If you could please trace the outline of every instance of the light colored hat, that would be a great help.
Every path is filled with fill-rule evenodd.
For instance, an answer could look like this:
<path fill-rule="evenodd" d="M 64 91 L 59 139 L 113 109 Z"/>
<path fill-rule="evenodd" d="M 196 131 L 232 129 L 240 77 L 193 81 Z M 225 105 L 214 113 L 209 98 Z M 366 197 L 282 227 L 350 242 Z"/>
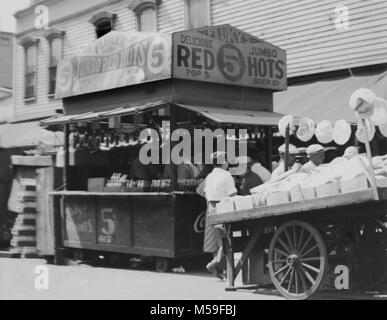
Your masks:
<path fill-rule="evenodd" d="M 315 129 L 315 134 L 317 139 L 320 143 L 327 144 L 333 141 L 333 126 L 332 122 L 328 120 L 324 120 L 317 124 L 316 131 Z"/>
<path fill-rule="evenodd" d="M 306 142 L 310 140 L 313 136 L 315 132 L 315 125 L 314 121 L 308 118 L 302 118 L 299 123 L 299 127 L 297 132 L 297 136 L 301 141 Z"/>
<path fill-rule="evenodd" d="M 346 149 L 343 156 L 344 158 L 349 159 L 353 157 L 354 156 L 359 154 L 358 148 L 354 147 L 355 146 L 351 146 L 347 148 Z"/>
<path fill-rule="evenodd" d="M 223 164 L 227 163 L 227 157 L 226 153 L 222 151 L 220 151 L 213 153 L 211 156 L 211 160 L 213 160 L 213 163 L 216 164 Z"/>
<path fill-rule="evenodd" d="M 374 106 L 374 110 L 372 116 L 370 117 L 370 121 L 376 125 L 382 126 L 386 124 L 387 124 L 387 101 L 382 98 L 378 97 L 375 99 Z"/>
<path fill-rule="evenodd" d="M 306 153 L 307 148 L 305 147 L 301 147 L 299 148 L 298 149 L 298 154 L 301 154 Z"/>
<path fill-rule="evenodd" d="M 308 156 L 315 153 L 322 152 L 324 151 L 324 149 L 321 145 L 317 144 L 315 144 L 310 146 L 309 146 L 306 151 L 306 152 Z"/>
<path fill-rule="evenodd" d="M 298 154 L 298 150 L 294 145 L 290 144 L 289 145 L 289 154 Z M 278 149 L 278 152 L 284 154 L 286 151 L 286 145 L 285 144 L 281 145 Z"/>
<path fill-rule="evenodd" d="M 249 164 L 252 164 L 253 162 L 252 158 L 247 156 L 243 156 L 236 158 L 236 163 L 233 163 L 234 167 L 230 167 L 229 170 L 230 173 L 234 176 L 239 176 L 245 174 L 247 170 Z"/>
<path fill-rule="evenodd" d="M 343 145 L 347 143 L 351 136 L 352 131 L 351 128 L 350 124 L 344 120 L 340 120 L 336 122 L 334 126 L 333 139 L 337 145 Z"/>
<path fill-rule="evenodd" d="M 376 95 L 370 89 L 362 88 L 357 90 L 352 94 L 352 95 L 349 103 L 352 109 L 358 113 L 361 118 L 369 118 L 373 113 L 374 105 L 373 107 L 376 97 Z M 360 107 L 365 110 L 359 110 Z"/>
<path fill-rule="evenodd" d="M 363 123 L 361 119 L 358 123 L 357 128 L 356 137 L 362 144 L 366 143 L 366 129 L 363 124 Z M 371 141 L 374 137 L 376 132 L 375 125 L 368 120 L 367 119 L 365 120 L 367 129 L 368 136 L 368 140 Z"/>
<path fill-rule="evenodd" d="M 287 115 L 285 116 L 279 120 L 278 126 L 279 132 L 281 135 L 281 136 L 285 137 L 286 135 L 286 129 L 288 125 L 290 128 L 290 132 L 289 130 L 290 135 L 293 134 L 295 129 L 294 124 L 294 117 L 291 115 Z"/>

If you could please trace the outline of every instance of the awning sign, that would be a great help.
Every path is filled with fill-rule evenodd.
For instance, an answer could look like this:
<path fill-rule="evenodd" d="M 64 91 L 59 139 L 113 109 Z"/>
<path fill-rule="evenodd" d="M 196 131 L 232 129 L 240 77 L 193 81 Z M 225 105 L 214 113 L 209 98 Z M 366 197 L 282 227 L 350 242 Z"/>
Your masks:
<path fill-rule="evenodd" d="M 220 83 L 278 90 L 285 90 L 287 86 L 286 51 L 228 25 L 211 27 L 174 33 L 173 38 L 173 54 L 174 58 L 173 67 L 173 77 L 183 79 Z"/>
<path fill-rule="evenodd" d="M 62 61 L 58 67 L 56 87 L 56 97 L 61 98 L 132 85 L 164 79 L 171 77 L 171 50 L 172 46 L 171 39 L 171 35 L 158 33 L 126 33 L 113 31 L 100 38 L 90 46 L 86 47 L 82 52 L 68 59 Z"/>

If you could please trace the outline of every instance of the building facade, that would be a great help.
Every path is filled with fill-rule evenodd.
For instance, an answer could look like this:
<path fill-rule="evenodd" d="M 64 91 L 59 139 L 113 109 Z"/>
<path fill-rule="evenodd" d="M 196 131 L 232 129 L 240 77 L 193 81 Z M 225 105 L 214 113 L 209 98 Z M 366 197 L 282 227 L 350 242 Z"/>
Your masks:
<path fill-rule="evenodd" d="M 14 37 L 12 33 L 4 32 L 0 32 L 0 124 L 12 118 L 13 116 L 12 90 L 13 78 L 13 57 Z"/>
<path fill-rule="evenodd" d="M 339 2 L 334 0 L 157 0 L 47 0 L 33 2 L 31 7 L 16 13 L 17 27 L 15 50 L 14 77 L 15 98 L 14 103 L 14 116 L 17 121 L 26 121 L 50 116 L 62 108 L 62 103 L 54 96 L 56 64 L 63 56 L 69 56 L 91 43 L 110 30 L 156 32 L 172 32 L 209 25 L 230 24 L 245 31 L 287 50 L 288 75 L 290 79 L 351 68 L 378 65 L 387 63 L 387 0 L 346 0 Z"/>

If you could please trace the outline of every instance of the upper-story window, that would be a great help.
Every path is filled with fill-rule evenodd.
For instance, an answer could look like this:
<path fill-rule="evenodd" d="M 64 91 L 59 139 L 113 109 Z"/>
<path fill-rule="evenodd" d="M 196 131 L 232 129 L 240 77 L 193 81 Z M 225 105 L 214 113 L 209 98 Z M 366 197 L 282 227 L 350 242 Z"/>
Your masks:
<path fill-rule="evenodd" d="M 49 29 L 45 35 L 48 41 L 49 45 L 50 56 L 49 65 L 49 87 L 48 94 L 52 96 L 55 92 L 57 67 L 59 63 L 62 59 L 63 49 L 63 38 L 65 33 L 63 30 L 55 29 Z"/>
<path fill-rule="evenodd" d="M 37 69 L 37 48 L 39 39 L 34 37 L 27 37 L 20 40 L 19 44 L 24 47 L 25 57 L 24 79 L 25 87 L 25 91 L 24 95 L 25 99 L 36 98 Z"/>
<path fill-rule="evenodd" d="M 162 0 L 135 0 L 130 3 L 129 8 L 135 12 L 137 19 L 137 30 L 143 32 L 158 32 L 157 9 L 161 1 Z"/>
<path fill-rule="evenodd" d="M 110 32 L 114 30 L 115 21 L 117 15 L 112 13 L 106 12 L 101 12 L 96 14 L 88 21 L 91 23 L 95 26 L 96 34 L 97 38 L 99 38 Z"/>
<path fill-rule="evenodd" d="M 190 29 L 201 28 L 199 27 L 209 26 L 211 22 L 210 19 L 210 0 L 186 0 L 186 12 L 187 28 Z"/>

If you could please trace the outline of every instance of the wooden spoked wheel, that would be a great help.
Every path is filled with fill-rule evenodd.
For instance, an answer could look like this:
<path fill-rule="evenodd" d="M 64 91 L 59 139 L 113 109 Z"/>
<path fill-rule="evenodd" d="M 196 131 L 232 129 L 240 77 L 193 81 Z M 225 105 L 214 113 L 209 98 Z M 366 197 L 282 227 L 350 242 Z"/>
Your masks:
<path fill-rule="evenodd" d="M 269 250 L 269 270 L 271 279 L 280 294 L 290 299 L 302 300 L 310 297 L 317 292 L 323 280 L 327 266 L 327 254 L 325 245 L 322 237 L 318 231 L 310 224 L 302 221 L 291 221 L 282 225 L 276 232 L 271 242 Z"/>

